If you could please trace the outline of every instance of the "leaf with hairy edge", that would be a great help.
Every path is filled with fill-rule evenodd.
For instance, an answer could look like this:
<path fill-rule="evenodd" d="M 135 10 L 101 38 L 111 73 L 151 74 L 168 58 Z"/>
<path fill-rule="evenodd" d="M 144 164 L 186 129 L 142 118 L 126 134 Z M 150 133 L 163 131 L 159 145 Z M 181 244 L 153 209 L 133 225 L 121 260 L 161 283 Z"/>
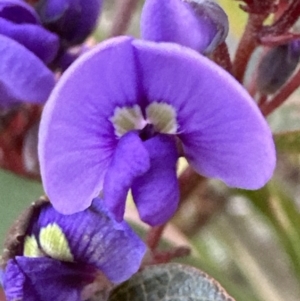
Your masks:
<path fill-rule="evenodd" d="M 109 301 L 234 301 L 220 285 L 217 281 L 203 272 L 193 267 L 183 265 L 175 263 L 166 264 L 146 267 L 143 271 L 134 275 L 131 279 L 114 289 L 110 296 Z"/>
<path fill-rule="evenodd" d="M 277 151 L 291 153 L 300 153 L 300 130 L 286 132 L 275 134 L 274 137 L 275 142 Z"/>

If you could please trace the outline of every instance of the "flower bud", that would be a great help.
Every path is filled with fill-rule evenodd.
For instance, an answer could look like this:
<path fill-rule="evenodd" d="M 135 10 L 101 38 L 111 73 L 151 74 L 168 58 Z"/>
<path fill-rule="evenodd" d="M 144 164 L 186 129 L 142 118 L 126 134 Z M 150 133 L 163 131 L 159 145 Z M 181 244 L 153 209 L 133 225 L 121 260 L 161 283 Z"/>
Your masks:
<path fill-rule="evenodd" d="M 39 0 L 35 7 L 45 27 L 58 34 L 67 46 L 77 45 L 83 42 L 93 30 L 96 26 L 102 3 L 102 0 L 88 0 L 90 1 L 82 0 Z"/>
<path fill-rule="evenodd" d="M 264 94 L 272 94 L 276 92 L 284 85 L 295 70 L 298 64 L 300 56 L 300 40 L 295 40 L 289 43 L 277 46 L 273 48 L 263 57 L 261 62 L 258 68 L 257 85 L 259 91 Z"/>
<path fill-rule="evenodd" d="M 208 0 L 171 0 L 167 1 L 153 0 L 146 0 L 142 13 L 141 26 L 142 38 L 159 42 L 174 42 L 194 49 L 204 54 L 208 54 L 214 50 L 218 45 L 224 41 L 228 33 L 229 28 L 227 15 L 218 4 Z"/>
<path fill-rule="evenodd" d="M 93 298 L 94 293 L 98 294 L 103 287 L 103 280 L 111 287 L 113 283 L 120 283 L 130 278 L 139 268 L 146 250 L 145 245 L 125 222 L 119 223 L 115 221 L 101 199 L 94 199 L 90 208 L 73 215 L 64 215 L 57 212 L 46 199 L 42 198 L 30 206 L 16 221 L 12 227 L 6 240 L 4 249 L 0 264 L 0 277 L 7 301 L 22 300 L 41 301 L 64 300 L 81 301 Z"/>
<path fill-rule="evenodd" d="M 197 16 L 199 20 L 203 20 L 203 22 L 210 22 L 212 27 L 214 28 L 213 33 L 211 36 L 210 43 L 207 47 L 204 52 L 206 53 L 210 53 L 219 45 L 224 42 L 228 34 L 229 29 L 229 25 L 228 18 L 226 14 L 222 8 L 216 3 L 212 1 L 204 0 L 182 0 L 190 5 Z"/>

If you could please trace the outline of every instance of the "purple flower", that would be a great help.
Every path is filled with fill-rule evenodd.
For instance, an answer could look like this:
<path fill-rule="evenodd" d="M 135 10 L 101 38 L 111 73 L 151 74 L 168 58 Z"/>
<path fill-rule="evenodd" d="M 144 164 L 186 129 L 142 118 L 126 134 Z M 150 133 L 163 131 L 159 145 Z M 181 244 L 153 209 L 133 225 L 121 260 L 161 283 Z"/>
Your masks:
<path fill-rule="evenodd" d="M 224 41 L 227 36 L 229 27 L 227 15 L 219 5 L 209 0 L 170 0 L 166 1 L 156 0 L 146 0 L 142 11 L 141 22 L 141 32 L 144 39 L 160 42 L 174 42 L 191 48 L 204 54 L 208 54 L 214 50 L 218 45 Z"/>
<path fill-rule="evenodd" d="M 0 106 L 5 107 L 10 106 L 15 103 L 23 102 L 36 103 L 44 103 L 47 99 L 55 83 L 54 76 L 50 70 L 45 65 L 53 60 L 57 53 L 58 49 L 58 38 L 53 34 L 42 28 L 39 22 L 38 17 L 32 8 L 23 1 L 13 0 L 0 0 Z"/>
<path fill-rule="evenodd" d="M 57 36 L 42 27 L 38 16 L 31 6 L 20 0 L 0 0 L 0 35 L 4 35 L 16 41 L 24 46 L 42 60 L 45 64 L 49 64 L 56 57 L 59 46 L 59 40 Z"/>
<path fill-rule="evenodd" d="M 82 0 L 41 0 L 36 4 L 36 8 L 44 25 L 52 31 L 58 34 L 68 46 L 82 43 L 94 29 L 97 23 L 102 4 L 102 0 L 88 0 L 90 1 Z"/>
<path fill-rule="evenodd" d="M 125 222 L 117 223 L 105 208 L 103 202 L 99 199 L 94 199 L 91 207 L 82 212 L 66 216 L 56 212 L 49 203 L 44 204 L 39 211 L 33 218 L 24 238 L 23 248 L 19 248 L 20 254 L 10 259 L 7 263 L 3 277 L 3 284 L 7 300 L 46 301 L 58 300 L 77 301 L 83 300 L 82 296 L 87 286 L 97 281 L 97 277 L 104 274 L 110 282 L 117 283 L 127 280 L 138 270 L 145 252 L 145 245 Z"/>
<path fill-rule="evenodd" d="M 152 225 L 162 224 L 172 216 L 178 205 L 179 194 L 176 173 L 176 162 L 182 151 L 191 165 L 198 173 L 223 180 L 229 186 L 252 189 L 256 189 L 264 185 L 272 175 L 275 163 L 275 153 L 271 132 L 265 120 L 252 99 L 242 87 L 226 72 L 214 63 L 190 49 L 171 43 L 158 43 L 136 40 L 125 37 L 119 37 L 102 44 L 80 58 L 67 70 L 54 90 L 43 112 L 39 135 L 39 156 L 44 187 L 54 206 L 63 213 L 72 213 L 83 210 L 89 206 L 92 199 L 102 191 L 106 203 L 115 214 L 118 220 L 122 220 L 127 192 L 131 188 L 134 200 L 142 220 Z"/>

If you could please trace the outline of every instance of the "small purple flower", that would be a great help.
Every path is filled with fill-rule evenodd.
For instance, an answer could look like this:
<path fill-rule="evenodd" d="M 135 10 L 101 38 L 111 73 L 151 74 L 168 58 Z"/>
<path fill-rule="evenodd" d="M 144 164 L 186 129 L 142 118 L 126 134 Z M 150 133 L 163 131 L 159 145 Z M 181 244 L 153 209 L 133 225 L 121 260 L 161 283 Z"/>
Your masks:
<path fill-rule="evenodd" d="M 42 205 L 41 209 L 34 215 L 24 238 L 23 248 L 20 248 L 20 254 L 8 260 L 3 277 L 3 286 L 8 301 L 18 300 L 35 301 L 50 301 L 54 300 L 69 301 L 81 301 L 86 287 L 96 281 L 99 276 L 104 274 L 111 283 L 120 283 L 131 277 L 139 268 L 146 249 L 144 244 L 125 222 L 117 223 L 106 209 L 103 202 L 99 199 L 94 199 L 91 207 L 84 211 L 71 215 L 66 216 L 59 213 L 48 203 Z"/>
<path fill-rule="evenodd" d="M 179 192 L 176 174 L 176 161 L 183 152 L 192 167 L 200 174 L 220 179 L 230 186 L 251 189 L 257 189 L 264 185 L 272 175 L 275 163 L 275 150 L 270 129 L 251 97 L 228 73 L 206 58 L 190 49 L 171 43 L 158 43 L 136 40 L 126 37 L 120 37 L 105 42 L 77 60 L 65 73 L 51 95 L 42 116 L 39 135 L 39 156 L 43 181 L 46 192 L 57 210 L 69 214 L 83 210 L 89 206 L 92 199 L 102 191 L 106 203 L 115 214 L 118 220 L 122 220 L 127 192 L 131 188 L 134 200 L 142 220 L 154 226 L 166 222 L 174 213 L 178 204 Z"/>
<path fill-rule="evenodd" d="M 36 9 L 44 25 L 50 30 L 58 34 L 68 46 L 80 44 L 89 36 L 96 26 L 102 4 L 102 0 L 88 0 L 90 1 L 82 0 L 39 0 L 36 5 Z"/>
<path fill-rule="evenodd" d="M 44 103 L 47 99 L 55 83 L 54 75 L 45 65 L 53 60 L 56 55 L 58 50 L 59 42 L 57 37 L 43 28 L 39 22 L 38 17 L 32 8 L 23 1 L 15 0 L 0 0 L 0 107 L 8 107 L 15 103 L 23 102 L 36 103 Z"/>
<path fill-rule="evenodd" d="M 224 41 L 227 36 L 229 28 L 228 19 L 226 14 L 220 6 L 214 2 L 209 0 L 170 0 L 166 1 L 156 0 L 146 0 L 142 11 L 141 20 L 141 33 L 143 38 L 157 42 L 173 42 L 193 49 L 204 54 L 208 54 L 214 50 L 218 45 Z"/>
<path fill-rule="evenodd" d="M 23 1 L 17 0 L 0 0 L 0 35 L 4 35 L 16 41 L 24 46 L 39 58 L 46 64 L 51 63 L 56 56 L 59 48 L 59 37 L 43 28 L 41 24 L 38 16 L 32 7 Z"/>

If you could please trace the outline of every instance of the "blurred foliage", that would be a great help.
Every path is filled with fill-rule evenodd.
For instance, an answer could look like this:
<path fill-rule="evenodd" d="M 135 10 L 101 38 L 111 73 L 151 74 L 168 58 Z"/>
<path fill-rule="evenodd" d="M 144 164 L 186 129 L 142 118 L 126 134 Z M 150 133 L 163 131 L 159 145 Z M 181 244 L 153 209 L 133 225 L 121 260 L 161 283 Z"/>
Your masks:
<path fill-rule="evenodd" d="M 0 169 L 0 201 L 1 205 L 0 218 L 1 223 L 0 232 L 0 242 L 2 247 L 4 238 L 7 231 L 16 217 L 27 207 L 40 196 L 43 194 L 42 186 L 39 182 L 26 179 L 15 175 L 9 172 L 4 171 Z"/>
<path fill-rule="evenodd" d="M 296 131 L 295 131 L 280 133 L 275 135 L 274 137 L 276 145 L 276 147 L 278 151 L 282 151 L 290 153 L 295 153 L 299 154 L 300 152 L 300 130 Z"/>
<path fill-rule="evenodd" d="M 240 2 L 236 1 L 220 0 L 216 1 L 218 2 L 227 14 L 228 16 L 230 27 L 230 33 L 235 39 L 239 38 L 242 34 L 244 30 L 245 24 L 246 26 L 247 14 L 239 8 Z"/>

